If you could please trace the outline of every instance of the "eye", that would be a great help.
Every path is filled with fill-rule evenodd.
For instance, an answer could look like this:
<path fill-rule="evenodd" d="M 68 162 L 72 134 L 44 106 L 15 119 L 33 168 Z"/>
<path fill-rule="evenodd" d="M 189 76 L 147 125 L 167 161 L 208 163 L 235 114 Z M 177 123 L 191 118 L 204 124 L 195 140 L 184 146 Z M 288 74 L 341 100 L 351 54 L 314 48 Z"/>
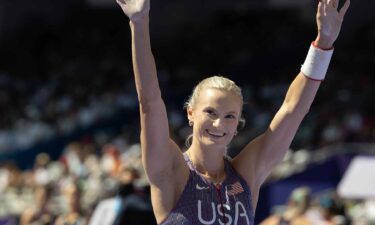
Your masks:
<path fill-rule="evenodd" d="M 231 114 L 229 115 L 227 115 L 226 118 L 231 119 L 236 119 L 236 116 Z"/>
<path fill-rule="evenodd" d="M 215 115 L 215 112 L 211 109 L 207 109 L 205 110 L 204 111 L 204 112 L 210 115 Z"/>

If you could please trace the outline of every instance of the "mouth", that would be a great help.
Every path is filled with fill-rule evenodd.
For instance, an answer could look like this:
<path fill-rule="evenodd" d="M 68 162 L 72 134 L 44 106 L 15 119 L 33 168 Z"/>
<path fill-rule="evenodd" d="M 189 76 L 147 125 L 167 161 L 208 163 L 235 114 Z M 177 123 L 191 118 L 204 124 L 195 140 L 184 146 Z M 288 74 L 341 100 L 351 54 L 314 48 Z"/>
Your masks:
<path fill-rule="evenodd" d="M 215 138 L 220 138 L 226 136 L 226 133 L 220 132 L 214 132 L 207 130 L 206 129 L 206 133 L 210 135 L 208 136 L 211 136 Z"/>

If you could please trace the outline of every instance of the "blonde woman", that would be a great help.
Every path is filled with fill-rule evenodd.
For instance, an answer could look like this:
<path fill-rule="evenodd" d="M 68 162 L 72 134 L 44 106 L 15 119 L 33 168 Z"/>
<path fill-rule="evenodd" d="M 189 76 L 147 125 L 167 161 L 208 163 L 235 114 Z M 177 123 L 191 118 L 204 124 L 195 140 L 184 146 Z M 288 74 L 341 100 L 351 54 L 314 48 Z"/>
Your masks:
<path fill-rule="evenodd" d="M 204 80 L 196 86 L 191 97 L 187 103 L 187 117 L 193 129 L 191 144 L 184 154 L 170 137 L 166 110 L 158 83 L 156 66 L 151 49 L 149 33 L 149 18 L 150 0 L 116 0 L 130 20 L 132 43 L 133 66 L 140 110 L 142 159 L 151 187 L 151 196 L 154 213 L 158 224 L 169 225 L 198 225 L 202 224 L 227 225 L 245 225 L 254 224 L 254 211 L 256 207 L 260 187 L 276 164 L 280 162 L 288 149 L 300 123 L 308 111 L 319 87 L 326 73 L 333 50 L 333 45 L 338 36 L 344 16 L 349 6 L 349 0 L 347 0 L 342 8 L 338 10 L 338 0 L 323 0 L 319 2 L 317 13 L 318 36 L 311 46 L 306 60 L 299 73 L 291 84 L 281 107 L 264 133 L 249 142 L 233 160 L 228 160 L 225 156 L 228 145 L 236 134 L 238 125 L 240 121 L 243 102 L 240 88 L 233 82 L 223 77 L 215 76 Z"/>

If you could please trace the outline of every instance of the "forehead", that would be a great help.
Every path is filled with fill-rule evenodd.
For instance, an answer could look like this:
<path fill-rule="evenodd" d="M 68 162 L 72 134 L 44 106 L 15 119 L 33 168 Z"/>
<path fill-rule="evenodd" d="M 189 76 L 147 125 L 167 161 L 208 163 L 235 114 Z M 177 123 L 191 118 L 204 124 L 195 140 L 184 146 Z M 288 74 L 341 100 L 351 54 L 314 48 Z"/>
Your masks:
<path fill-rule="evenodd" d="M 239 96 L 231 92 L 223 90 L 212 88 L 207 88 L 209 89 L 202 90 L 199 96 L 199 98 L 197 102 L 197 107 L 211 107 L 215 108 L 219 110 L 232 111 L 240 111 L 242 107 L 242 102 Z"/>

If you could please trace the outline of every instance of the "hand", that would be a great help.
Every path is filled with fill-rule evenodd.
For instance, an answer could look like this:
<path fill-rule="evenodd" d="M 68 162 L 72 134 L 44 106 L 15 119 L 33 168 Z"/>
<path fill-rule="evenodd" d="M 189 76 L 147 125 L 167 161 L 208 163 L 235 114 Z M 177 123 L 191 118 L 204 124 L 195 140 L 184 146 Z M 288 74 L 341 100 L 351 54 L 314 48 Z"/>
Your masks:
<path fill-rule="evenodd" d="M 148 15 L 150 8 L 150 0 L 116 0 L 118 4 L 119 4 L 123 11 L 129 18 L 132 21 L 136 21 L 143 18 L 147 15 Z"/>
<path fill-rule="evenodd" d="M 346 0 L 344 6 L 338 11 L 339 0 L 320 0 L 316 17 L 318 29 L 318 36 L 316 40 L 315 39 L 315 44 L 319 47 L 325 49 L 331 48 L 336 40 L 340 32 L 343 19 L 348 9 L 350 4 L 350 0 Z"/>

